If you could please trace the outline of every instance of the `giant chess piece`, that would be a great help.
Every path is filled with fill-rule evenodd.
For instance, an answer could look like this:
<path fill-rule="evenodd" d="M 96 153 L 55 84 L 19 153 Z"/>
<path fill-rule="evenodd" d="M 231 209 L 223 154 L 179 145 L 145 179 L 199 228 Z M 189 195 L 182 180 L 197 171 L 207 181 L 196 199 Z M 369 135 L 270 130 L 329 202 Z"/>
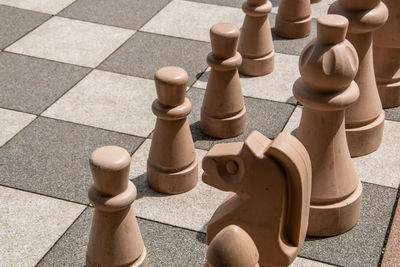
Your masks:
<path fill-rule="evenodd" d="M 203 179 L 205 183 L 224 191 L 234 191 L 217 209 L 209 222 L 207 229 L 207 243 L 209 244 L 220 231 L 228 225 L 235 224 L 248 233 L 256 245 L 260 256 L 259 262 L 260 266 L 287 266 L 292 263 L 303 244 L 307 229 L 311 188 L 311 163 L 307 152 L 303 145 L 294 137 L 287 133 L 280 133 L 273 142 L 259 132 L 253 131 L 245 142 L 217 144 L 209 151 L 203 160 Z"/>
<path fill-rule="evenodd" d="M 239 68 L 240 73 L 250 76 L 260 76 L 268 74 L 272 72 L 274 68 L 274 56 L 275 54 L 271 31 L 268 19 L 268 15 L 272 9 L 272 3 L 268 0 L 248 0 L 242 4 L 242 9 L 246 14 L 239 39 L 238 51 L 242 56 L 242 63 Z"/>
<path fill-rule="evenodd" d="M 187 118 L 192 106 L 190 100 L 185 97 L 188 78 L 187 72 L 181 68 L 169 66 L 162 68 L 155 73 L 155 81 L 158 99 L 155 100 L 152 105 L 152 111 L 157 117 L 154 133 L 147 163 L 147 178 L 149 186 L 155 190 L 163 193 L 172 194 L 177 194 L 191 190 L 197 184 L 198 178 L 198 164 L 195 152 L 194 145 Z"/>
<path fill-rule="evenodd" d="M 146 249 L 143 242 L 133 209 L 132 204 L 136 197 L 136 187 L 128 180 L 131 159 L 130 155 L 125 149 L 115 146 L 105 146 L 94 151 L 90 158 L 90 166 L 94 181 L 94 185 L 90 186 L 88 196 L 95 209 L 92 223 L 86 257 L 86 267 L 114 267 L 120 266 L 143 267 L 147 266 L 147 262 Z"/>
<path fill-rule="evenodd" d="M 251 238 L 243 229 L 236 225 L 229 225 L 220 231 L 211 242 L 207 251 L 206 261 L 205 267 L 258 267 L 259 255 L 256 246 Z"/>
<path fill-rule="evenodd" d="M 277 35 L 287 38 L 294 38 L 292 39 L 302 38 L 310 35 L 312 26 L 311 7 L 310 0 L 281 0 L 278 8 L 278 12 L 276 18 L 275 27 L 275 31 Z"/>
<path fill-rule="evenodd" d="M 345 16 L 349 21 L 349 26 L 346 38 L 352 43 L 358 53 L 359 63 L 359 69 L 354 81 L 359 85 L 360 93 L 360 97 L 351 107 L 347 109 L 345 114 L 347 140 L 351 156 L 354 157 L 368 154 L 378 149 L 382 140 L 385 115 L 382 107 L 377 88 L 373 64 L 372 32 L 375 31 L 383 25 L 387 19 L 388 15 L 388 11 L 385 5 L 379 0 L 338 0 L 330 6 L 328 12 Z"/>
<path fill-rule="evenodd" d="M 379 94 L 383 107 L 388 108 L 400 106 L 400 0 L 382 0 L 387 5 L 389 12 L 389 17 L 385 25 L 373 34 L 374 39 L 373 42 L 374 47 L 373 50 L 375 75 Z"/>
<path fill-rule="evenodd" d="M 317 30 L 317 38 L 304 48 L 299 60 L 301 78 L 296 81 L 293 88 L 293 92 L 296 99 L 303 104 L 302 118 L 297 133 L 297 137 L 305 146 L 310 156 L 312 164 L 312 190 L 308 230 L 306 234 L 316 236 L 330 236 L 342 233 L 353 227 L 358 221 L 361 205 L 362 185 L 357 176 L 350 155 L 346 140 L 345 127 L 345 109 L 354 103 L 359 96 L 359 88 L 353 80 L 356 75 L 358 67 L 358 58 L 354 47 L 345 38 L 348 25 L 348 21 L 345 17 L 337 15 L 324 15 L 318 19 Z"/>
<path fill-rule="evenodd" d="M 237 44 L 240 31 L 235 25 L 228 23 L 221 23 L 213 26 L 210 31 L 210 35 L 212 51 L 207 58 L 207 62 L 211 69 L 201 110 L 201 115 L 200 126 L 202 131 L 210 136 L 218 138 L 229 138 L 239 135 L 244 132 L 246 120 L 246 110 L 242 93 L 239 76 L 237 68 L 242 63 L 242 57 L 237 51 Z"/>

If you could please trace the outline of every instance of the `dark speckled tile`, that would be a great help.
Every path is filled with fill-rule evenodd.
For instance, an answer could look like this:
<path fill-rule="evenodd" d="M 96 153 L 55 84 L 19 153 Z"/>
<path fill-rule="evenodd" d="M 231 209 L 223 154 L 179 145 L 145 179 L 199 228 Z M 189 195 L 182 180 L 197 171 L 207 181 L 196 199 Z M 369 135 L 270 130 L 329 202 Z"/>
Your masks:
<path fill-rule="evenodd" d="M 108 25 L 132 29 L 138 29 L 148 21 L 162 8 L 172 0 L 134 0 L 136 1 L 128 0 L 78 0 L 58 14 L 60 16 Z"/>
<path fill-rule="evenodd" d="M 399 107 L 391 108 L 384 109 L 386 117 L 385 119 L 389 120 L 398 121 L 400 122 L 400 105 Z"/>
<path fill-rule="evenodd" d="M 158 223 L 140 219 L 138 219 L 138 222 L 148 255 L 149 266 L 158 266 L 162 267 L 171 266 L 203 266 L 207 247 L 205 244 L 205 234 L 186 230 L 179 228 Z M 51 266 L 72 266 L 79 267 L 85 265 L 85 257 L 93 212 L 93 208 L 88 208 L 83 213 L 70 228 L 37 265 L 38 267 Z"/>
<path fill-rule="evenodd" d="M 200 129 L 200 112 L 205 90 L 196 88 L 192 88 L 188 91 L 187 96 L 192 102 L 192 111 L 188 118 L 196 148 L 209 150 L 215 143 L 244 141 L 252 131 L 257 130 L 269 138 L 274 138 L 278 133 L 282 131 L 283 127 L 293 111 L 295 107 L 294 105 L 246 97 L 245 98 L 246 112 L 247 110 L 246 119 L 246 131 L 238 137 L 226 139 L 216 139 L 203 134 Z"/>
<path fill-rule="evenodd" d="M 92 180 L 90 173 L 88 161 L 91 152 L 104 145 L 119 145 L 132 152 L 142 143 L 143 139 L 136 137 L 94 128 L 40 117 L 34 121 L 0 149 L 0 184 L 59 198 L 88 204 L 87 195 L 87 190 Z"/>
<path fill-rule="evenodd" d="M 367 183 L 363 183 L 362 209 L 360 219 L 356 227 L 345 233 L 334 237 L 326 238 L 307 238 L 299 255 L 317 260 L 342 266 L 377 266 L 379 261 L 381 251 L 383 246 L 388 225 L 396 198 L 397 190 L 391 188 L 379 186 Z"/>
<path fill-rule="evenodd" d="M 189 73 L 189 84 L 193 83 L 196 77 L 196 74 L 205 70 L 207 66 L 206 61 L 206 57 L 210 50 L 210 43 L 183 39 L 142 32 L 138 32 L 119 49 L 104 62 L 98 69 L 151 79 L 153 79 L 154 74 L 160 67 L 175 65 L 183 68 Z"/>

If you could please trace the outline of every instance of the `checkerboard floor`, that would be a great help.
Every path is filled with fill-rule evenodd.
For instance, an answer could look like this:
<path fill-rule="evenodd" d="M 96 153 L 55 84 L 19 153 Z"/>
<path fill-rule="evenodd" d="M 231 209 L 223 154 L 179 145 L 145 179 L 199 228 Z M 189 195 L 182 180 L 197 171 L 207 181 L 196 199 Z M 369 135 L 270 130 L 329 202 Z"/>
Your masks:
<path fill-rule="evenodd" d="M 199 127 L 200 109 L 209 72 L 205 59 L 210 50 L 208 31 L 213 24 L 224 21 L 233 23 L 240 27 L 244 16 L 240 8 L 242 0 L 12 0 L 0 0 L 0 149 L 0 266 L 83 266 L 93 208 L 88 205 L 87 190 L 92 182 L 88 162 L 90 152 L 103 145 L 120 145 L 132 154 L 131 178 L 139 192 L 134 207 L 147 250 L 151 266 L 203 266 L 206 249 L 205 234 L 207 221 L 227 194 L 201 182 L 190 192 L 173 196 L 164 195 L 151 190 L 146 184 L 146 161 L 151 142 L 155 118 L 151 111 L 151 103 L 156 97 L 153 76 L 158 68 L 168 65 L 178 65 L 189 72 L 188 98 L 192 101 L 193 109 L 188 118 L 199 162 L 213 145 L 220 142 L 243 141 L 251 131 L 257 130 L 272 139 L 281 131 L 295 132 L 301 115 L 301 108 L 293 97 L 291 89 L 294 81 L 299 77 L 298 57 L 302 49 L 315 35 L 315 18 L 311 36 L 297 40 L 286 40 L 273 35 L 276 54 L 276 70 L 268 76 L 255 78 L 241 77 L 248 117 L 246 132 L 241 136 L 226 140 L 217 140 L 202 134 Z M 379 150 L 367 156 L 353 159 L 364 189 L 361 218 L 355 228 L 339 236 L 327 238 L 307 238 L 302 250 L 292 266 L 376 266 L 380 263 L 390 228 L 400 181 L 400 108 L 386 109 L 384 140 Z M 332 0 L 324 0 L 312 6 L 313 18 L 325 13 Z M 273 29 L 279 1 L 274 0 L 269 20 Z"/>

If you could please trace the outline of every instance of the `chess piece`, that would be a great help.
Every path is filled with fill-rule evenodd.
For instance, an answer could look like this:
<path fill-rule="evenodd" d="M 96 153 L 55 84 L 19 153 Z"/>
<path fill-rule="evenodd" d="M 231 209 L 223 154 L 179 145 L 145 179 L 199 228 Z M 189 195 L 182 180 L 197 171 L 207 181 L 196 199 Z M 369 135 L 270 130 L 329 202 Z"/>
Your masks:
<path fill-rule="evenodd" d="M 246 15 L 243 24 L 239 39 L 238 51 L 242 56 L 242 63 L 239 67 L 239 73 L 250 76 L 260 76 L 268 74 L 272 72 L 274 67 L 274 55 L 275 55 L 271 31 L 268 19 L 268 15 L 272 9 L 272 3 L 268 0 L 248 0 L 243 3 L 242 8 Z"/>
<path fill-rule="evenodd" d="M 187 116 L 190 112 L 192 106 L 190 100 L 185 97 L 188 78 L 187 72 L 181 68 L 170 66 L 159 69 L 155 75 L 155 81 L 158 99 L 155 100 L 152 105 L 152 111 L 157 117 L 154 133 L 147 163 L 147 178 L 149 186 L 155 190 L 163 193 L 172 194 L 177 194 L 191 190 L 197 184 L 198 176 L 198 164 L 195 152 L 193 140 L 187 120 Z"/>
<path fill-rule="evenodd" d="M 235 224 L 248 233 L 256 245 L 260 256 L 259 262 L 260 266 L 287 266 L 291 264 L 303 244 L 307 228 L 311 188 L 311 163 L 307 152 L 303 145 L 294 137 L 287 133 L 280 133 L 273 142 L 257 131 L 253 131 L 245 142 L 217 144 L 209 151 L 203 160 L 203 182 L 221 190 L 234 192 L 218 207 L 208 223 L 206 239 L 208 245 L 220 231 L 228 225 Z"/>
<path fill-rule="evenodd" d="M 278 12 L 276 18 L 275 27 L 275 31 L 277 35 L 287 38 L 294 38 L 292 39 L 302 38 L 310 35 L 312 26 L 311 23 L 312 19 L 311 14 L 310 0 L 281 0 L 278 8 Z"/>
<path fill-rule="evenodd" d="M 311 4 L 317 3 L 321 2 L 321 0 L 311 0 Z"/>
<path fill-rule="evenodd" d="M 400 26 L 400 1 L 396 0 L 382 0 L 387 5 L 389 12 L 389 16 L 387 21 L 382 28 L 373 33 L 374 40 L 373 41 L 374 48 L 373 49 L 373 56 L 376 81 L 381 102 L 384 108 L 388 108 L 400 106 Z"/>
<path fill-rule="evenodd" d="M 357 53 L 351 43 L 345 39 L 347 28 L 349 23 L 345 17 L 338 15 L 324 15 L 319 18 L 317 24 L 317 38 L 304 48 L 299 60 L 299 65 L 301 76 L 294 84 L 293 91 L 295 98 L 304 105 L 301 120 L 297 133 L 297 137 L 306 148 L 310 156 L 312 164 L 312 188 L 309 221 L 307 234 L 315 236 L 330 236 L 342 233 L 352 228 L 358 221 L 361 205 L 362 185 L 358 178 L 354 168 L 346 141 L 345 126 L 345 109 L 355 102 L 359 96 L 359 90 L 357 85 L 353 80 L 357 73 L 358 61 Z"/>
<path fill-rule="evenodd" d="M 253 241 L 247 233 L 241 228 L 235 225 L 229 225 L 220 231 L 211 242 L 207 251 L 207 254 L 205 267 L 259 267 L 258 263 L 259 255 L 256 247 Z"/>
<path fill-rule="evenodd" d="M 90 158 L 90 166 L 94 181 L 94 185 L 91 186 L 88 193 L 89 200 L 94 205 L 94 215 L 93 217 L 86 257 L 86 267 L 97 267 L 128 266 L 143 267 L 148 266 L 147 262 L 146 249 L 143 242 L 133 209 L 132 204 L 136 197 L 136 188 L 128 178 L 131 159 L 130 155 L 125 149 L 115 146 L 105 146 L 94 151 Z"/>
<path fill-rule="evenodd" d="M 237 67 L 242 63 L 242 56 L 236 51 L 239 34 L 239 30 L 235 25 L 228 23 L 221 23 L 213 26 L 210 31 L 212 51 L 207 58 L 207 62 L 211 69 L 201 110 L 201 115 L 200 126 L 202 131 L 210 136 L 218 138 L 230 138 L 241 134 L 245 131 L 246 110 L 243 97 Z"/>
<path fill-rule="evenodd" d="M 354 157 L 368 154 L 378 149 L 382 140 L 385 115 L 380 101 L 376 83 L 373 64 L 372 43 L 372 32 L 381 27 L 387 19 L 388 13 L 386 6 L 379 0 L 338 0 L 330 6 L 328 13 L 343 15 L 349 20 L 349 25 L 346 39 L 352 43 L 358 53 L 359 61 L 359 67 L 358 72 L 354 80 L 358 84 L 360 92 L 360 98 L 351 106 L 346 111 L 345 119 L 346 123 L 346 132 L 347 140 L 351 156 Z"/>

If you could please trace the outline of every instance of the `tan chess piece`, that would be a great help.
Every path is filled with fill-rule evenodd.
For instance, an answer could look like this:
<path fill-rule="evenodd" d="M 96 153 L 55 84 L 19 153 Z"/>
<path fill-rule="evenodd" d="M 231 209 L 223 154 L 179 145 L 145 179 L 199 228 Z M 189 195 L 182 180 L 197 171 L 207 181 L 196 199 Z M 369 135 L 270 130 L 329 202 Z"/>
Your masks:
<path fill-rule="evenodd" d="M 242 8 L 246 15 L 244 20 L 239 39 L 238 51 L 242 56 L 242 63 L 239 67 L 239 73 L 250 76 L 260 76 L 268 74 L 272 72 L 274 68 L 274 55 L 275 55 L 268 15 L 272 9 L 272 3 L 268 0 L 248 0 L 243 3 Z"/>
<path fill-rule="evenodd" d="M 281 0 L 278 8 L 278 12 L 276 18 L 275 27 L 275 31 L 277 35 L 287 38 L 294 38 L 292 39 L 302 38 L 310 35 L 312 26 L 311 21 L 312 23 L 310 0 Z"/>
<path fill-rule="evenodd" d="M 88 196 L 95 209 L 92 223 L 86 257 L 86 267 L 115 267 L 120 266 L 143 267 L 148 266 L 147 262 L 146 249 L 143 242 L 133 209 L 132 204 L 135 199 L 137 194 L 136 187 L 128 180 L 131 159 L 130 155 L 125 149 L 115 146 L 105 146 L 94 151 L 90 158 L 90 166 L 94 181 L 94 185 L 90 186 Z"/>
<path fill-rule="evenodd" d="M 387 5 L 389 12 L 389 18 L 382 28 L 373 33 L 374 40 L 373 43 L 374 46 L 373 51 L 375 75 L 379 94 L 383 108 L 390 108 L 400 106 L 400 0 L 382 0 Z"/>
<path fill-rule="evenodd" d="M 351 156 L 354 157 L 368 154 L 378 149 L 382 140 L 385 115 L 380 100 L 376 84 L 373 62 L 372 45 L 372 32 L 375 31 L 383 25 L 387 19 L 388 13 L 386 6 L 379 0 L 338 0 L 331 5 L 328 11 L 329 13 L 343 15 L 349 20 L 349 26 L 346 38 L 352 43 L 358 53 L 359 61 L 359 69 L 354 81 L 359 85 L 360 93 L 360 97 L 351 107 L 347 109 L 345 114 L 347 140 Z"/>
<path fill-rule="evenodd" d="M 346 140 L 345 127 L 345 109 L 354 103 L 359 96 L 359 88 L 353 80 L 357 72 L 358 66 L 358 57 L 355 49 L 345 38 L 348 25 L 348 21 L 345 17 L 337 15 L 325 15 L 318 18 L 317 29 L 317 38 L 304 48 L 299 60 L 299 65 L 301 76 L 294 84 L 293 91 L 295 98 L 304 105 L 301 120 L 297 133 L 297 137 L 305 146 L 310 156 L 312 164 L 312 190 L 308 230 L 306 234 L 316 236 L 330 236 L 342 233 L 352 228 L 358 221 L 361 205 L 362 185 L 357 176 L 351 159 Z"/>
<path fill-rule="evenodd" d="M 187 72 L 181 68 L 170 66 L 159 69 L 155 75 L 155 81 L 158 99 L 155 100 L 152 105 L 152 111 L 157 117 L 154 133 L 147 163 L 147 178 L 149 186 L 155 190 L 163 193 L 172 194 L 177 194 L 191 190 L 197 184 L 198 178 L 198 164 L 195 152 L 194 145 L 187 118 L 192 106 L 190 100 L 185 97 L 188 78 Z"/>
<path fill-rule="evenodd" d="M 251 238 L 243 229 L 236 225 L 229 225 L 220 231 L 211 242 L 207 251 L 206 262 L 205 267 L 259 267 L 258 263 L 259 255 L 256 246 Z"/>
<path fill-rule="evenodd" d="M 311 188 L 311 163 L 307 152 L 303 145 L 294 137 L 287 133 L 280 133 L 273 142 L 259 132 L 253 131 L 245 142 L 218 144 L 211 149 L 203 160 L 203 182 L 221 190 L 234 192 L 218 207 L 208 224 L 207 231 L 207 243 L 209 244 L 222 229 L 231 224 L 235 224 L 247 232 L 256 244 L 260 257 L 259 262 L 260 266 L 287 266 L 292 263 L 303 244 L 307 228 Z"/>
<path fill-rule="evenodd" d="M 212 51 L 207 58 L 207 62 L 211 69 L 201 110 L 201 115 L 200 126 L 202 131 L 210 136 L 218 138 L 229 138 L 239 135 L 244 132 L 246 120 L 246 110 L 242 93 L 238 71 L 238 67 L 242 61 L 242 57 L 236 50 L 240 31 L 235 25 L 228 23 L 221 23 L 213 26 L 210 31 L 210 35 Z"/>

